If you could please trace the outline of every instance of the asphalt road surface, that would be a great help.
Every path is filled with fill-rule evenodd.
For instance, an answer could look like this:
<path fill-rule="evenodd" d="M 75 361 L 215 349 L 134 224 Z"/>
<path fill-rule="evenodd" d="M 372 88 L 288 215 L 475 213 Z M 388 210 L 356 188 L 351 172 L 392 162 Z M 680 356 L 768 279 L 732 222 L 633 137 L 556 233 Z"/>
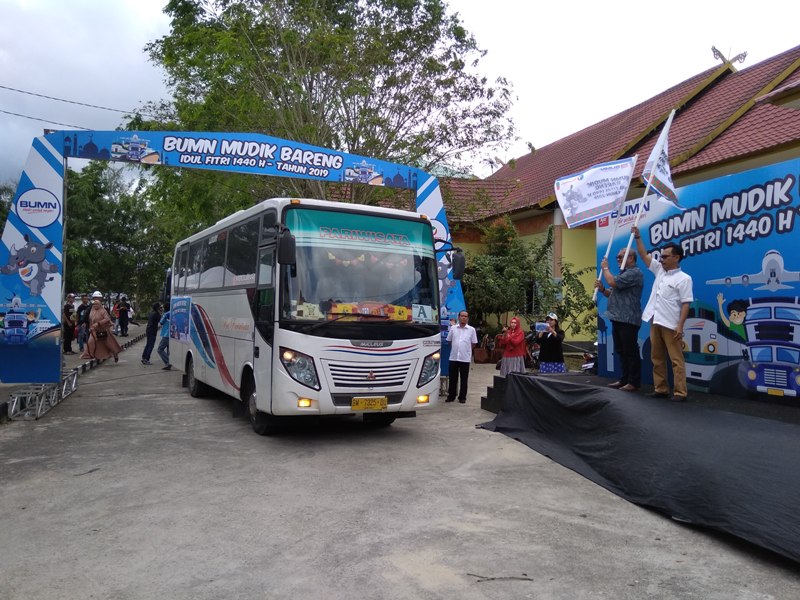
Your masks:
<path fill-rule="evenodd" d="M 232 418 L 229 402 L 220 396 L 195 400 L 180 385 L 180 373 L 139 364 L 139 344 L 122 354 L 119 364 L 104 364 L 80 377 L 78 390 L 40 420 L 0 425 L 0 596 L 3 600 L 68 599 L 493 599 L 671 599 L 736 600 L 796 599 L 800 593 L 800 571 L 795 563 L 728 536 L 685 526 L 625 501 L 507 437 L 474 427 L 494 417 L 480 409 L 480 398 L 495 372 L 492 365 L 474 365 L 468 404 L 440 404 L 431 412 L 375 431 L 350 418 L 293 428 L 273 437 L 257 436 L 244 419 Z"/>

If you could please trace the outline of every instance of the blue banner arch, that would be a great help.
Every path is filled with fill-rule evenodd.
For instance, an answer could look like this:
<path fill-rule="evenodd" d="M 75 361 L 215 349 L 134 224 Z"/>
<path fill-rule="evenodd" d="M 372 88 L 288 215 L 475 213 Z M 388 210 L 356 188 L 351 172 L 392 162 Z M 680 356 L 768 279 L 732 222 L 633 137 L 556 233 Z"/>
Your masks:
<path fill-rule="evenodd" d="M 439 243 L 437 251 L 443 324 L 465 307 L 460 281 L 453 280 L 448 250 L 452 241 L 437 177 L 415 167 L 309 145 L 256 133 L 151 131 L 55 131 L 34 139 L 10 209 L 0 245 L 0 311 L 4 320 L 0 331 L 0 383 L 55 383 L 61 380 L 61 317 L 63 290 L 64 175 L 69 158 L 123 162 L 372 185 L 415 190 L 416 210 L 430 217 Z"/>

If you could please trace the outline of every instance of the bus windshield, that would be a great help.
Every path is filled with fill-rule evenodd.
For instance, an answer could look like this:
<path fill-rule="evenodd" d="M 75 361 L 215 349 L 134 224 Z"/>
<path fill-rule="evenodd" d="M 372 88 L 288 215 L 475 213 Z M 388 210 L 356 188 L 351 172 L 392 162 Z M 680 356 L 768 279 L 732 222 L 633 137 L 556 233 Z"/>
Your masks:
<path fill-rule="evenodd" d="M 284 266 L 282 280 L 281 319 L 294 321 L 322 321 L 361 322 L 376 321 L 438 324 L 438 277 L 431 227 L 428 222 L 381 216 L 294 208 L 287 211 L 285 222 L 296 238 L 296 264 L 290 267 Z"/>

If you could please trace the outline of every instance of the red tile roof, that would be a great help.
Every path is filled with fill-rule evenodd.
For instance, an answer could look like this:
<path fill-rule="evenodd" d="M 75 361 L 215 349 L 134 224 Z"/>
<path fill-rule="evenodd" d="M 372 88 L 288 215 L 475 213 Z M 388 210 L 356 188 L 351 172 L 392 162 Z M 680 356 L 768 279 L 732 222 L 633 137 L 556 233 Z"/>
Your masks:
<path fill-rule="evenodd" d="M 778 149 L 783 145 L 792 143 L 797 144 L 800 140 L 800 111 L 795 109 L 766 105 L 757 105 L 740 118 L 711 144 L 672 170 L 674 174 L 679 175 L 698 169 Z"/>
<path fill-rule="evenodd" d="M 733 74 L 721 80 L 685 108 L 677 113 L 670 132 L 669 141 L 669 154 L 673 174 L 677 175 L 702 166 L 709 166 L 715 162 L 711 158 L 716 155 L 727 156 L 726 160 L 750 153 L 747 139 L 739 136 L 722 135 L 731 130 L 735 124 L 751 111 L 756 99 L 782 82 L 787 75 L 800 69 L 800 46 Z M 638 169 L 639 173 L 656 140 L 656 136 L 651 136 L 647 143 L 637 150 L 643 159 Z M 696 156 L 702 152 L 705 160 L 698 160 Z"/>
<path fill-rule="evenodd" d="M 440 178 L 440 184 L 444 204 L 449 222 L 469 222 L 500 214 L 503 203 L 519 184 L 517 180 L 504 180 L 449 178 Z"/>
<path fill-rule="evenodd" d="M 533 206 L 554 195 L 553 186 L 557 178 L 581 171 L 590 166 L 617 159 L 625 155 L 631 145 L 655 129 L 665 121 L 671 109 L 685 104 L 717 80 L 733 73 L 725 66 L 708 70 L 664 92 L 649 100 L 578 132 L 517 159 L 516 166 L 506 165 L 491 176 L 490 180 L 515 178 L 520 180 L 520 185 L 502 208 L 506 211 L 513 211 Z"/>
<path fill-rule="evenodd" d="M 783 99 L 800 93 L 800 70 L 791 75 L 786 81 L 785 83 L 774 90 L 757 99 L 757 103 L 761 103 L 765 102 L 774 103 Z"/>
<path fill-rule="evenodd" d="M 445 184 L 452 192 L 450 198 L 445 194 L 445 205 L 452 220 L 463 220 L 461 203 L 471 190 L 482 189 L 492 199 L 475 218 L 522 210 L 553 200 L 553 184 L 557 178 L 581 171 L 593 165 L 638 154 L 637 173 L 638 177 L 656 141 L 662 125 L 673 108 L 678 109 L 669 135 L 669 152 L 673 175 L 677 176 L 699 169 L 776 149 L 791 143 L 800 144 L 800 111 L 756 102 L 761 97 L 779 87 L 800 84 L 800 45 L 781 54 L 737 72 L 729 62 L 703 72 L 640 104 L 513 161 L 483 181 L 448 179 Z M 504 181 L 509 187 L 497 186 Z"/>

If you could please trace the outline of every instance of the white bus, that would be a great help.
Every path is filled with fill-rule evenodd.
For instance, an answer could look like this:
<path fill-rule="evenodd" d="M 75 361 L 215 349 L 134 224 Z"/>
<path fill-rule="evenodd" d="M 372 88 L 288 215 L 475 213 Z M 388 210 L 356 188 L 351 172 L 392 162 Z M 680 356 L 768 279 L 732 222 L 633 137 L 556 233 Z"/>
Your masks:
<path fill-rule="evenodd" d="M 419 213 L 383 208 L 306 199 L 270 199 L 224 219 L 213 226 L 177 244 L 172 271 L 171 298 L 170 355 L 172 364 L 185 370 L 184 380 L 192 396 L 201 396 L 211 387 L 234 397 L 236 406 L 247 411 L 254 430 L 263 436 L 274 432 L 286 417 L 361 414 L 365 422 L 378 426 L 390 425 L 396 418 L 415 416 L 417 410 L 429 410 L 438 401 L 440 357 L 439 279 L 431 221 Z M 458 279 L 463 271 L 463 254 L 454 256 L 454 274 Z"/>

